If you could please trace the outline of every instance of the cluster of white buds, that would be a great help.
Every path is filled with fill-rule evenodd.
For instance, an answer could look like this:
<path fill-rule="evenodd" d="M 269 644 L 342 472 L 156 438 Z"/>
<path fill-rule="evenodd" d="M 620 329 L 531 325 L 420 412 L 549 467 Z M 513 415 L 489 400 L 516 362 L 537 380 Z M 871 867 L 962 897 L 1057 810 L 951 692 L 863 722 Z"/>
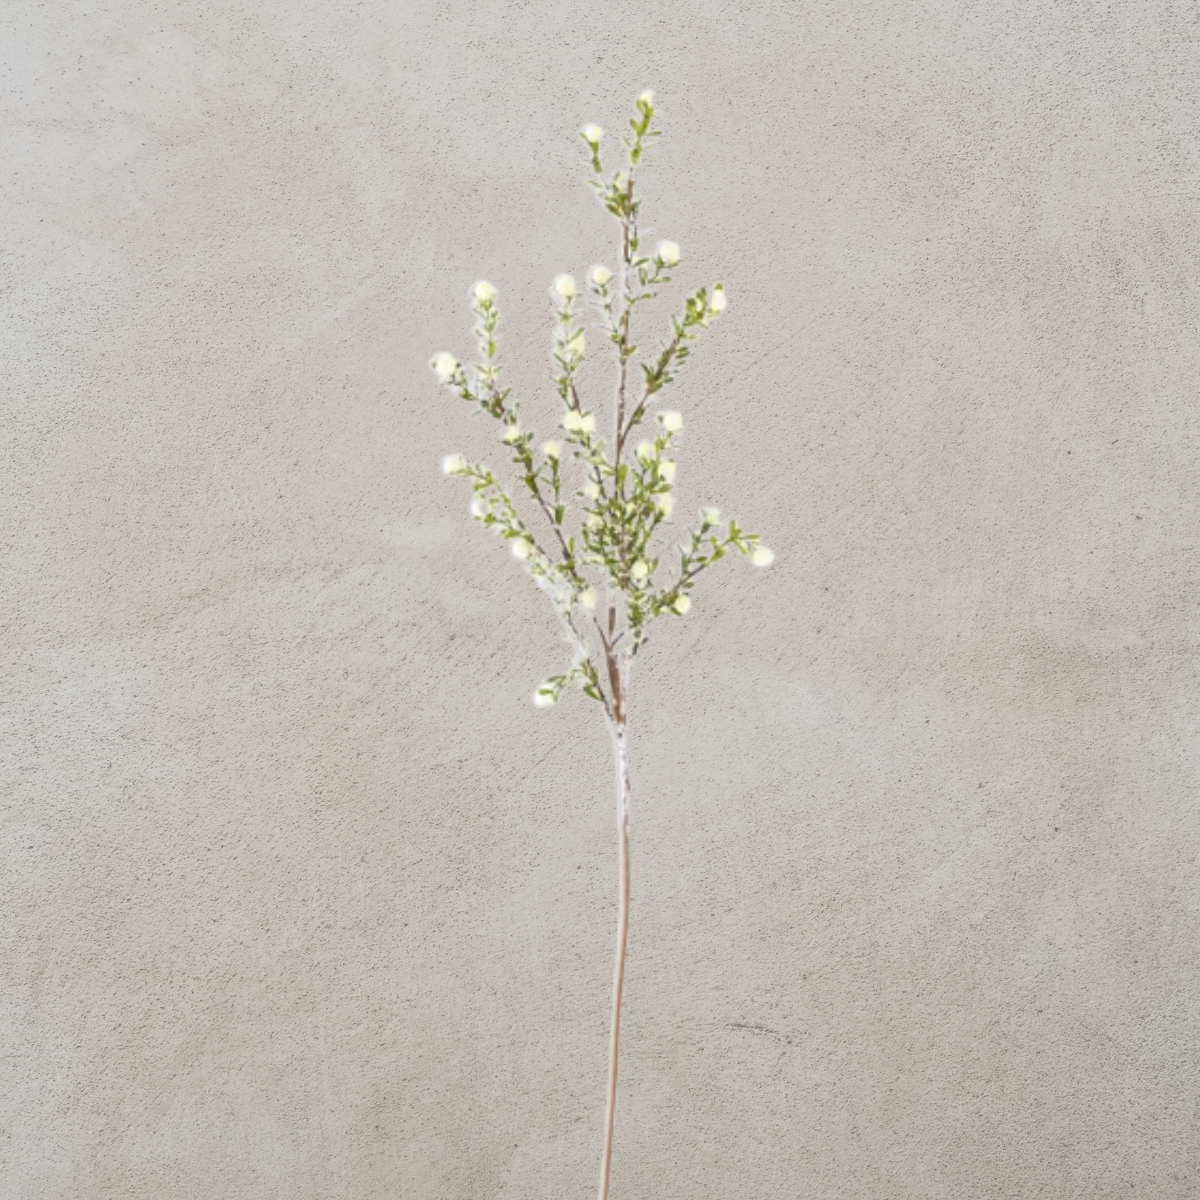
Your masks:
<path fill-rule="evenodd" d="M 590 412 L 585 413 L 572 409 L 567 409 L 563 414 L 561 423 L 563 428 L 568 434 L 577 435 L 593 435 L 596 427 L 594 414 Z"/>
<path fill-rule="evenodd" d="M 655 410 L 659 393 L 673 381 L 699 333 L 727 307 L 726 291 L 721 283 L 692 292 L 671 324 L 671 336 L 641 368 L 640 394 L 634 396 L 627 366 L 637 353 L 629 332 L 633 308 L 656 295 L 683 259 L 679 243 L 664 238 L 652 254 L 642 251 L 638 226 L 640 200 L 634 190 L 633 171 L 652 139 L 653 92 L 639 95 L 631 135 L 626 135 L 627 164 L 606 178 L 601 157 L 602 129 L 590 123 L 579 131 L 589 150 L 596 194 L 623 227 L 620 271 L 596 263 L 587 271 L 586 290 L 614 346 L 620 372 L 618 413 L 612 445 L 596 437 L 597 419 L 579 397 L 577 376 L 585 355 L 586 333 L 577 315 L 581 289 L 569 272 L 554 276 L 550 291 L 556 323 L 552 350 L 565 441 L 537 442 L 523 427 L 509 390 L 501 387 L 497 356 L 498 291 L 490 281 L 478 280 L 469 291 L 479 357 L 469 370 L 448 350 L 435 355 L 430 363 L 440 382 L 502 424 L 501 439 L 529 496 L 548 521 L 549 538 L 539 541 L 491 470 L 456 454 L 445 457 L 443 471 L 473 481 L 472 517 L 509 543 L 510 551 L 552 600 L 576 653 L 570 672 L 547 679 L 535 692 L 535 703 L 544 708 L 556 703 L 565 684 L 575 681 L 616 720 L 617 700 L 604 681 L 613 679 L 613 656 L 635 654 L 653 617 L 689 613 L 696 574 L 734 549 L 760 567 L 773 562 L 772 551 L 713 507 L 700 509 L 700 523 L 679 547 L 679 561 L 669 580 L 659 583 L 660 561 L 651 543 L 675 514 L 677 465 L 670 447 L 685 423 L 678 410 Z M 596 573 L 606 583 L 608 611 L 602 624 L 597 609 Z M 587 633 L 594 623 L 608 667 L 599 672 L 593 662 L 597 651 Z M 656 435 L 634 443 L 629 434 L 653 415 Z M 568 500 L 573 494 L 579 501 L 577 525 L 569 521 Z M 613 626 L 619 615 L 630 637 L 622 643 Z M 572 468 L 583 477 L 569 482 Z"/>

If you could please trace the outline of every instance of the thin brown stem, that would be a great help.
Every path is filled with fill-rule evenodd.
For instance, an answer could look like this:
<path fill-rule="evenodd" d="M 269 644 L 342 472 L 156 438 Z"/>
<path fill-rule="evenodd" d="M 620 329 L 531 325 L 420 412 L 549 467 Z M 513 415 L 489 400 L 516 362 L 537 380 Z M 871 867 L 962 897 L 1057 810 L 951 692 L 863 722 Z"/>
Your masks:
<path fill-rule="evenodd" d="M 614 1130 L 620 1035 L 620 1026 L 629 916 L 630 886 L 629 807 L 630 790 L 625 737 L 626 701 L 626 674 L 622 667 L 622 655 L 616 645 L 617 606 L 609 601 L 607 638 L 600 631 L 605 647 L 614 718 L 612 725 L 616 771 L 619 862 L 618 924 L 613 993 L 612 1020 L 604 1144 L 598 1200 L 608 1199 Z M 619 503 L 625 497 L 619 473 L 626 435 L 625 420 L 630 321 L 632 304 L 629 274 L 632 268 L 634 227 L 632 212 L 633 181 L 631 173 L 626 189 L 626 214 L 622 222 L 621 316 L 619 323 L 619 360 L 614 419 L 614 495 Z M 628 569 L 628 537 L 623 525 L 619 555 L 624 571 Z"/>
<path fill-rule="evenodd" d="M 652 393 L 647 386 L 641 398 L 621 433 L 620 443 L 622 447 L 629 435 L 642 418 Z M 676 335 L 666 349 L 660 356 L 660 367 L 669 366 L 683 341 L 682 335 Z"/>
<path fill-rule="evenodd" d="M 629 354 L 628 349 L 631 312 L 632 308 L 629 274 L 633 259 L 631 229 L 633 221 L 627 214 L 622 220 L 622 263 L 620 288 L 622 305 L 620 323 L 618 377 L 615 411 L 615 447 L 614 464 L 619 465 L 623 451 L 627 376 Z M 631 211 L 634 184 L 631 172 L 626 189 L 626 212 Z"/>
<path fill-rule="evenodd" d="M 621 1008 L 627 943 L 630 895 L 629 800 L 630 792 L 624 725 L 614 725 L 613 733 L 617 781 L 617 821 L 619 844 L 619 898 L 616 955 L 614 971 L 613 1002 L 604 1144 L 598 1200 L 608 1199 L 614 1129 L 620 1034 Z"/>
<path fill-rule="evenodd" d="M 578 573 L 573 556 L 563 534 L 562 529 L 555 517 L 553 510 L 545 499 L 536 483 L 536 475 L 535 482 L 530 489 L 552 528 L 562 551 L 563 563 L 572 582 L 579 584 L 583 582 Z"/>

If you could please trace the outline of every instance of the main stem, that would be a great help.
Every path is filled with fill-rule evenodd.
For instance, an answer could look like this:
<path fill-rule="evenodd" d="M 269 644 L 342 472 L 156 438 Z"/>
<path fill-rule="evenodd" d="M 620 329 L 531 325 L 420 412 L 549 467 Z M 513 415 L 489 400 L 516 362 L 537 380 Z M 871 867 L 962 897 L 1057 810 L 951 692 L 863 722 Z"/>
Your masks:
<path fill-rule="evenodd" d="M 611 693 L 609 713 L 615 755 L 617 801 L 616 810 L 619 852 L 619 893 L 605 1133 L 598 1200 L 608 1199 L 615 1116 L 621 1012 L 629 916 L 630 890 L 629 808 L 630 790 L 626 743 L 626 690 L 628 661 L 617 648 L 616 624 L 617 608 L 614 598 L 608 605 L 608 633 L 600 632 L 605 648 Z M 619 473 L 625 434 L 625 411 L 630 322 L 632 307 L 629 273 L 632 268 L 634 248 L 633 187 L 632 164 L 625 192 L 626 214 L 621 218 L 622 238 L 620 289 L 622 308 L 619 323 L 619 354 L 618 379 L 614 410 L 614 461 L 619 471 L 614 481 L 614 494 L 622 502 L 624 492 Z M 628 548 L 623 536 L 620 554 L 622 573 L 629 571 Z M 622 588 L 628 586 L 628 577 L 621 579 Z"/>
<path fill-rule="evenodd" d="M 617 798 L 617 822 L 619 845 L 619 896 L 616 955 L 614 972 L 612 1018 L 604 1147 L 598 1200 L 608 1199 L 615 1115 L 621 1012 L 628 928 L 630 893 L 629 807 L 630 791 L 624 724 L 613 725 L 613 736 L 616 772 Z"/>

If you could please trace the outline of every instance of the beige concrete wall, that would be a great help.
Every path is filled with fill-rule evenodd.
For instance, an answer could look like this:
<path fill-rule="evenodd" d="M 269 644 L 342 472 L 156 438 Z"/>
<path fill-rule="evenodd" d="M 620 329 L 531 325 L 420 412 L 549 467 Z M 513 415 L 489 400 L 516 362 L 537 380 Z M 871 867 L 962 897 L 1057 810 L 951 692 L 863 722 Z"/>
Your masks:
<path fill-rule="evenodd" d="M 691 363 L 675 399 L 689 419 L 680 460 L 682 506 L 717 502 L 761 530 L 780 555 L 769 573 L 734 563 L 703 581 L 694 611 L 653 638 L 636 690 L 634 913 L 614 1198 L 1177 1198 L 1200 1196 L 1197 941 L 1197 399 L 1200 28 L 1186 3 L 781 2 L 184 4 L 15 0 L 4 8 L 3 714 L 0 1194 L 12 1200 L 588 1197 L 597 1169 L 615 889 L 607 735 L 582 698 L 536 713 L 529 691 L 564 658 L 546 605 L 466 516 L 464 490 L 438 473 L 446 450 L 485 453 L 487 430 L 438 392 L 425 364 L 434 349 L 467 350 L 466 287 L 482 274 L 502 288 L 512 378 L 549 422 L 547 282 L 608 254 L 610 227 L 584 186 L 577 125 L 619 126 L 638 89 L 655 86 L 667 139 L 648 161 L 646 222 L 685 247 L 685 282 L 724 277 L 732 306 Z"/>

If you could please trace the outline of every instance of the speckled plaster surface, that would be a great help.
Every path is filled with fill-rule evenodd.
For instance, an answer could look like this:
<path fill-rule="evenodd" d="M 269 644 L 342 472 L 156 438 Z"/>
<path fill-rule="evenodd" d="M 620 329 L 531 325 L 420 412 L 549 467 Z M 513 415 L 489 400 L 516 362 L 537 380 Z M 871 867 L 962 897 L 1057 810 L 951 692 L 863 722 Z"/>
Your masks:
<path fill-rule="evenodd" d="M 667 137 L 646 168 L 647 222 L 685 247 L 685 282 L 724 277 L 732 303 L 682 380 L 681 508 L 716 502 L 761 530 L 780 555 L 769 573 L 733 564 L 703 582 L 694 611 L 653 639 L 635 691 L 634 915 L 613 1199 L 1187 1198 L 1200 1195 L 1197 829 L 1197 480 L 1200 17 L 1189 3 L 850 2 L 156 4 L 15 0 L 4 7 L 3 660 L 0 1194 L 12 1200 L 589 1197 L 598 1161 L 615 883 L 607 734 L 582 699 L 536 713 L 529 691 L 564 660 L 549 611 L 465 515 L 465 494 L 437 470 L 446 450 L 485 453 L 485 428 L 438 393 L 424 363 L 434 349 L 467 350 L 466 288 L 482 274 L 502 288 L 512 380 L 549 424 L 547 282 L 609 254 L 607 221 L 586 190 L 574 128 L 589 119 L 615 129 L 641 87 L 656 87 Z"/>

